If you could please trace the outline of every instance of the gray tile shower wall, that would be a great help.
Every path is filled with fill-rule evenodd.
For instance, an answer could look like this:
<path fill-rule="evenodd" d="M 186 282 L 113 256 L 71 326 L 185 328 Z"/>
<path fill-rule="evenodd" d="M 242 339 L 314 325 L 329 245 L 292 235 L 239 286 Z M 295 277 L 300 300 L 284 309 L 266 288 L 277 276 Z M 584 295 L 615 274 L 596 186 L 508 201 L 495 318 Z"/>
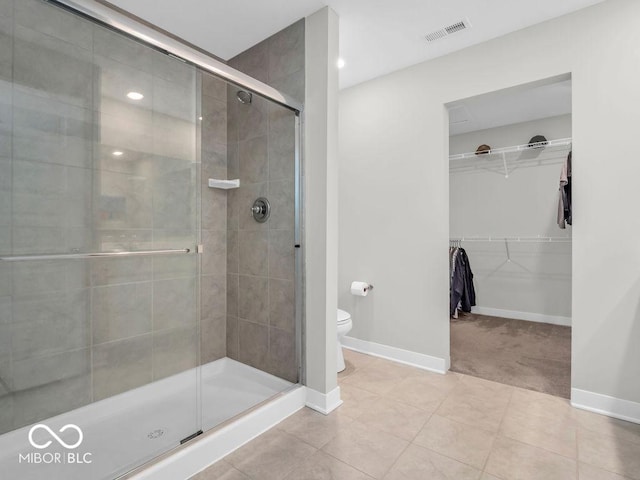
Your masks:
<path fill-rule="evenodd" d="M 250 105 L 240 103 L 236 97 L 238 87 L 229 86 L 227 90 L 227 127 L 228 178 L 240 178 L 241 188 L 228 191 L 227 226 L 227 311 L 226 326 L 227 356 L 291 381 L 297 381 L 294 312 L 294 180 L 295 119 L 292 112 L 254 96 Z M 279 89 L 297 99 L 304 100 L 304 20 L 301 20 L 230 60 L 231 66 Z M 268 197 L 272 207 L 271 218 L 265 223 L 256 223 L 249 212 L 254 200 L 260 196 Z"/>
<path fill-rule="evenodd" d="M 226 343 L 227 331 L 226 319 L 227 311 L 227 263 L 228 247 L 227 224 L 228 195 L 226 190 L 208 188 L 208 178 L 227 179 L 227 116 L 226 83 L 206 73 L 198 73 L 201 77 L 201 143 L 202 183 L 202 242 L 204 249 L 201 260 L 201 312 L 200 351 L 201 363 L 207 363 L 227 356 L 227 347 Z"/>

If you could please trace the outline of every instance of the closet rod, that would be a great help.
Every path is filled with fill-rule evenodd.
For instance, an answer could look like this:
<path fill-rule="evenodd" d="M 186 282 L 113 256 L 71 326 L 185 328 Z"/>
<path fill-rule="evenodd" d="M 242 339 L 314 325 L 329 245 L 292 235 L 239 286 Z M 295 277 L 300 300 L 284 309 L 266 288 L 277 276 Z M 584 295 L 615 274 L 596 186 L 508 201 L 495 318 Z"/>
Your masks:
<path fill-rule="evenodd" d="M 450 242 L 504 242 L 506 241 L 511 242 L 534 243 L 571 243 L 572 239 L 569 237 L 544 237 L 542 236 L 538 237 L 516 236 L 491 236 L 487 237 L 473 236 L 465 236 L 461 237 L 456 237 L 450 238 Z"/>

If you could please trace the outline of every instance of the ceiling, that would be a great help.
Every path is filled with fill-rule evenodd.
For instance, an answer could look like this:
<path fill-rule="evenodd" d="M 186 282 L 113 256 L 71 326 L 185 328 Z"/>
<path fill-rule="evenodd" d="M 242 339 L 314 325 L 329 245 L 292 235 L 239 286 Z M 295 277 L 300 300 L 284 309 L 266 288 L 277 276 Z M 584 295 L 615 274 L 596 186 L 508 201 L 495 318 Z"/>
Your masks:
<path fill-rule="evenodd" d="M 345 88 L 381 75 L 449 53 L 603 1 L 599 0 L 538 0 L 534 3 L 508 0 L 251 0 L 109 0 L 114 4 L 226 60 L 245 50 L 297 20 L 311 14 L 326 5 L 330 6 L 340 15 L 340 54 L 347 65 L 340 71 L 340 87 Z M 431 43 L 423 39 L 426 34 L 464 19 L 469 19 L 472 27 Z"/>
<path fill-rule="evenodd" d="M 571 113 L 571 78 L 557 78 L 551 80 L 499 91 L 454 102 L 447 105 L 449 113 L 450 135 L 455 135 L 502 126 L 567 114 Z"/>

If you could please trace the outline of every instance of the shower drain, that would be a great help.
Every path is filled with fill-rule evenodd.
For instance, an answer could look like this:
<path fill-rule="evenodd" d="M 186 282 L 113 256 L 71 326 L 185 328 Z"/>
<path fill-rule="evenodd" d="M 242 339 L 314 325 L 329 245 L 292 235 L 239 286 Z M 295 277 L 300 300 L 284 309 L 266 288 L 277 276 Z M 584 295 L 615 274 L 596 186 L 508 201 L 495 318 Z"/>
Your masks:
<path fill-rule="evenodd" d="M 165 432 L 163 429 L 157 429 L 152 431 L 146 436 L 150 439 L 153 440 L 159 438 L 163 436 Z"/>

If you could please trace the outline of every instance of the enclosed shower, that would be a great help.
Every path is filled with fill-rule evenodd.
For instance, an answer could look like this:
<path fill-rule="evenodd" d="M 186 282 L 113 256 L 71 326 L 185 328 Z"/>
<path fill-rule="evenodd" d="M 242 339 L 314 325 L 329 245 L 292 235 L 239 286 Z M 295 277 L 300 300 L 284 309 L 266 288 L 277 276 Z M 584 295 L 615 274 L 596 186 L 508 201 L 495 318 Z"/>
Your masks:
<path fill-rule="evenodd" d="M 302 281 L 298 256 L 300 200 L 299 175 L 299 111 L 283 101 L 273 102 L 238 75 L 232 83 L 193 62 L 179 58 L 56 2 L 37 0 L 0 0 L 0 473 L 0 477 L 16 479 L 108 479 L 118 477 L 225 423 L 298 384 L 301 376 L 301 321 L 297 301 Z"/>

